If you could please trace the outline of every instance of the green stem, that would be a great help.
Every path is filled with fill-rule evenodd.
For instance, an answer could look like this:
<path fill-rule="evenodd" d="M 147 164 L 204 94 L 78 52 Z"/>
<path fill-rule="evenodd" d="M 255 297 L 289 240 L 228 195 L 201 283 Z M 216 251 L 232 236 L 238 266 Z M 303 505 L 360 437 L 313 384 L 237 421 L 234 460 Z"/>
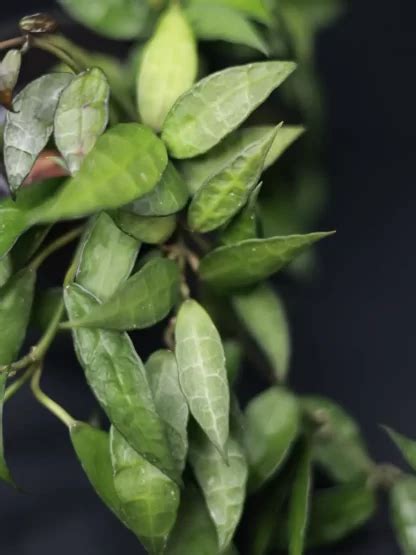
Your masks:
<path fill-rule="evenodd" d="M 40 387 L 40 380 L 42 372 L 41 365 L 35 371 L 32 378 L 31 383 L 31 388 L 34 395 L 37 400 L 50 412 L 60 420 L 69 428 L 75 425 L 76 422 L 72 416 L 62 407 L 43 392 Z"/>
<path fill-rule="evenodd" d="M 59 250 L 80 236 L 83 232 L 84 228 L 83 226 L 79 226 L 63 235 L 52 242 L 35 258 L 34 258 L 30 264 L 30 269 L 37 270 L 50 255 Z"/>
<path fill-rule="evenodd" d="M 4 395 L 4 402 L 8 401 L 11 398 L 16 394 L 25 383 L 29 381 L 32 376 L 34 372 L 34 367 L 31 367 L 10 385 L 7 388 Z"/>
<path fill-rule="evenodd" d="M 59 47 L 51 41 L 49 36 L 37 37 L 30 36 L 30 45 L 36 48 L 43 50 L 52 54 L 68 66 L 76 73 L 82 72 L 84 68 L 77 62 L 73 58 L 71 55 Z"/>

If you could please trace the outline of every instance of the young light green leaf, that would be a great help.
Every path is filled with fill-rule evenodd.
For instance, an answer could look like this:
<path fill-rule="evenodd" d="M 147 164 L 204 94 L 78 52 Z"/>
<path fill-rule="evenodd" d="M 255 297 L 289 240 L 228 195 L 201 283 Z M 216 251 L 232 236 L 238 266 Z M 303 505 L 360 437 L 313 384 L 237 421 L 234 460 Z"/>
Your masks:
<path fill-rule="evenodd" d="M 97 304 L 82 318 L 69 321 L 68 327 L 77 328 L 88 327 L 122 331 L 147 328 L 165 318 L 177 300 L 179 289 L 179 269 L 177 263 L 165 258 L 153 258 L 142 269 L 120 285 L 113 295 L 101 304 Z"/>
<path fill-rule="evenodd" d="M 187 427 L 189 415 L 189 410 L 184 396 L 180 387 L 177 363 L 174 354 L 167 350 L 159 350 L 151 355 L 145 365 L 148 380 L 153 394 L 154 402 L 160 416 L 165 423 L 168 437 L 173 455 L 178 464 L 180 471 L 183 471 L 188 450 L 188 444 Z"/>
<path fill-rule="evenodd" d="M 182 497 L 178 518 L 168 543 L 166 555 L 183 555 L 187 554 L 210 555 L 219 555 L 219 550 L 217 536 L 215 528 L 210 518 L 205 502 L 198 490 L 194 486 L 189 484 L 186 488 Z"/>
<path fill-rule="evenodd" d="M 182 177 L 171 162 L 169 162 L 164 173 L 160 181 L 153 191 L 126 206 L 125 210 L 130 211 L 141 216 L 166 216 L 177 213 L 186 205 L 189 195 L 187 187 Z"/>
<path fill-rule="evenodd" d="M 85 233 L 80 245 L 79 262 L 76 278 L 77 282 L 99 299 L 107 300 L 114 294 L 120 285 L 127 280 L 134 266 L 140 245 L 137 240 L 122 232 L 107 213 L 100 213 L 93 221 Z"/>
<path fill-rule="evenodd" d="M 217 531 L 220 550 L 224 550 L 229 546 L 242 514 L 245 499 L 248 470 L 247 463 L 242 449 L 238 443 L 233 437 L 229 437 L 225 447 L 229 463 L 225 462 L 216 448 L 200 430 L 196 430 L 190 445 L 190 461 L 197 480 L 203 492 L 208 509 Z"/>
<path fill-rule="evenodd" d="M 54 120 L 54 136 L 56 145 L 61 153 L 71 174 L 75 174 L 79 169 L 85 157 L 93 148 L 97 139 L 104 131 L 108 122 L 110 87 L 105 75 L 99 68 L 93 68 L 76 76 L 61 94 L 57 107 Z"/>
<path fill-rule="evenodd" d="M 290 393 L 282 388 L 272 387 L 254 398 L 247 407 L 245 414 L 245 421 L 246 427 L 245 440 L 250 468 L 249 486 L 251 490 L 257 489 L 277 471 L 285 460 L 298 434 L 300 421 L 298 404 L 296 398 Z"/>
<path fill-rule="evenodd" d="M 206 152 L 239 126 L 295 69 L 295 64 L 291 62 L 261 62 L 234 67 L 213 74 L 201 80 L 191 89 L 180 97 L 167 116 L 163 128 L 162 136 L 169 149 L 172 156 L 176 158 L 190 158 Z"/>
<path fill-rule="evenodd" d="M 290 335 L 286 313 L 282 301 L 272 287 L 265 283 L 258 286 L 253 290 L 233 296 L 233 305 L 239 317 L 269 360 L 275 376 L 280 382 L 284 382 L 288 373 L 291 351 Z"/>
<path fill-rule="evenodd" d="M 342 540 L 366 523 L 374 514 L 376 507 L 376 498 L 373 490 L 361 483 L 354 483 L 334 487 L 316 492 L 312 500 L 307 539 L 307 545 L 312 548 L 323 545 L 336 543 Z"/>
<path fill-rule="evenodd" d="M 121 503 L 124 518 L 130 527 L 152 555 L 163 555 L 169 534 L 175 523 L 179 505 L 180 493 L 177 485 L 157 468 L 148 462 L 133 449 L 116 429 L 112 427 L 110 435 L 111 454 L 114 476 L 114 486 Z"/>
<path fill-rule="evenodd" d="M 162 141 L 149 129 L 142 125 L 134 123 L 116 125 L 99 137 L 94 148 L 86 157 L 78 173 L 66 182 L 53 198 L 31 216 L 38 222 L 52 222 L 62 219 L 78 218 L 102 210 L 120 207 L 140 197 L 154 189 L 161 177 L 167 164 L 167 153 Z"/>
<path fill-rule="evenodd" d="M 269 52 L 268 45 L 256 28 L 242 13 L 230 7 L 223 5 L 206 2 L 191 3 L 186 11 L 186 15 L 197 37 L 202 40 L 219 40 L 231 43 L 250 47 L 261 52 L 267 56 Z"/>
<path fill-rule="evenodd" d="M 390 491 L 390 501 L 391 517 L 398 541 L 400 545 L 404 555 L 416 555 L 416 536 L 415 532 L 416 520 L 416 478 L 413 476 L 404 476 L 395 483 Z"/>
<path fill-rule="evenodd" d="M 88 383 L 109 419 L 137 452 L 172 478 L 178 480 L 178 472 L 167 441 L 165 427 L 156 410 L 143 364 L 135 351 L 131 341 L 127 335 L 109 331 L 81 328 L 74 331 L 74 343 L 78 358 L 84 369 Z M 64 297 L 68 314 L 71 319 L 79 319 L 85 316 L 93 307 L 97 306 L 97 301 L 88 292 L 77 285 L 72 285 L 65 288 Z"/>
<path fill-rule="evenodd" d="M 221 235 L 221 242 L 226 245 L 238 243 L 245 240 L 258 238 L 259 234 L 257 198 L 262 186 L 261 182 L 250 194 L 246 205 L 234 218 L 227 226 Z"/>
<path fill-rule="evenodd" d="M 7 255 L 0 259 L 0 288 L 4 286 L 7 282 L 9 278 L 12 274 L 13 270 L 12 262 L 10 257 L 11 256 Z"/>
<path fill-rule="evenodd" d="M 178 314 L 175 331 L 176 347 L 176 357 L 178 364 L 180 384 L 193 416 L 210 440 L 226 459 L 225 447 L 229 432 L 229 390 L 225 365 L 225 358 L 220 336 L 212 321 L 206 311 L 194 299 L 183 302 Z"/>
<path fill-rule="evenodd" d="M 163 243 L 168 240 L 175 230 L 176 226 L 176 219 L 174 215 L 153 217 L 151 216 L 140 216 L 128 210 L 122 209 L 112 213 L 113 218 L 119 227 L 126 233 L 140 241 L 150 244 L 158 244 Z"/>
<path fill-rule="evenodd" d="M 272 130 L 261 139 L 247 146 L 244 150 L 240 151 L 232 163 L 206 182 L 202 186 L 196 193 L 190 205 L 188 213 L 188 222 L 191 229 L 201 232 L 206 232 L 214 230 L 230 220 L 246 203 L 251 193 L 258 182 L 264 165 L 265 158 L 275 137 L 276 130 Z"/>
<path fill-rule="evenodd" d="M 297 464 L 289 507 L 288 533 L 289 535 L 289 555 L 302 555 L 304 551 L 305 540 L 308 524 L 309 508 L 312 478 L 311 473 L 311 455 L 308 447 L 303 446 Z"/>
<path fill-rule="evenodd" d="M 223 342 L 223 346 L 225 355 L 226 363 L 227 374 L 229 383 L 232 384 L 237 380 L 241 365 L 242 358 L 243 354 L 241 345 L 237 341 L 228 339 Z"/>
<path fill-rule="evenodd" d="M 263 0 L 215 0 L 216 4 L 227 6 L 238 10 L 263 23 L 270 23 L 270 15 L 267 10 L 264 4 Z M 197 5 L 201 3 L 204 3 L 208 0 L 192 0 L 192 4 Z"/>
<path fill-rule="evenodd" d="M 38 156 L 45 147 L 52 133 L 55 112 L 60 95 L 74 77 L 68 73 L 54 73 L 44 75 L 27 85 L 16 97 L 13 104 L 14 111 L 8 111 L 4 131 L 4 160 L 9 186 L 13 194 L 17 191 L 30 172 Z"/>
<path fill-rule="evenodd" d="M 302 399 L 302 406 L 307 415 L 316 422 L 322 422 L 322 427 L 314 434 L 312 448 L 313 459 L 337 482 L 350 482 L 360 479 L 367 475 L 373 465 L 356 422 L 338 405 L 329 399 L 315 396 L 307 396 Z"/>
<path fill-rule="evenodd" d="M 144 123 L 158 131 L 161 129 L 167 114 L 177 99 L 192 86 L 197 74 L 198 59 L 195 38 L 179 4 L 174 3 L 163 13 L 153 36 L 147 46 L 142 59 L 138 76 L 137 91 L 139 111 Z"/>
<path fill-rule="evenodd" d="M 331 232 L 318 232 L 302 235 L 296 235 L 246 240 L 238 243 L 217 248 L 203 258 L 200 265 L 200 274 L 202 279 L 215 288 L 228 289 L 239 288 L 253 284 L 272 275 L 278 271 L 306 249 L 316 242 L 332 234 Z"/>
<path fill-rule="evenodd" d="M 416 441 L 410 439 L 388 427 L 384 427 L 388 434 L 402 454 L 404 458 L 413 469 L 416 470 Z"/>
<path fill-rule="evenodd" d="M 146 30 L 150 12 L 150 3 L 144 0 L 87 0 L 59 0 L 62 7 L 66 9 L 70 16 L 91 29 L 103 35 L 113 39 L 137 39 Z"/>

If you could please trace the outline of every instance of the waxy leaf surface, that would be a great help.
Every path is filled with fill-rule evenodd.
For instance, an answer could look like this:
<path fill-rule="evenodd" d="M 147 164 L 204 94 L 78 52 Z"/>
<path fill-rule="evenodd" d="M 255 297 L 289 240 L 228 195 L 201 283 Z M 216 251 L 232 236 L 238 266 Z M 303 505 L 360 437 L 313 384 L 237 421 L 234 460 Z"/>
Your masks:
<path fill-rule="evenodd" d="M 298 459 L 294 479 L 289 506 L 289 519 L 288 523 L 289 543 L 289 555 L 302 555 L 304 552 L 305 539 L 307 530 L 309 513 L 309 508 L 312 478 L 311 459 L 310 453 L 307 447 L 302 446 L 302 450 Z"/>
<path fill-rule="evenodd" d="M 172 156 L 176 158 L 190 158 L 206 152 L 239 126 L 295 69 L 295 65 L 291 62 L 259 62 L 230 68 L 211 75 L 201 80 L 179 98 L 167 116 L 163 128 L 162 136 Z"/>
<path fill-rule="evenodd" d="M 108 122 L 108 107 L 110 91 L 109 84 L 105 75 L 99 68 L 93 68 L 76 76 L 61 94 L 56 110 L 54 122 L 54 136 L 56 145 L 61 153 L 71 174 L 75 174 L 79 169 L 85 157 L 93 148 L 97 139 L 104 131 Z"/>
<path fill-rule="evenodd" d="M 395 483 L 390 491 L 390 504 L 391 516 L 397 539 L 402 549 L 403 555 L 416 555 L 416 536 L 415 532 L 416 520 L 416 478 L 413 476 L 404 476 Z"/>
<path fill-rule="evenodd" d="M 220 337 L 216 328 L 206 311 L 194 299 L 183 302 L 178 314 L 175 331 L 176 347 L 175 353 L 178 364 L 180 384 L 193 416 L 205 433 L 222 455 L 226 457 L 225 448 L 229 432 L 229 390 L 225 365 L 225 356 Z"/>

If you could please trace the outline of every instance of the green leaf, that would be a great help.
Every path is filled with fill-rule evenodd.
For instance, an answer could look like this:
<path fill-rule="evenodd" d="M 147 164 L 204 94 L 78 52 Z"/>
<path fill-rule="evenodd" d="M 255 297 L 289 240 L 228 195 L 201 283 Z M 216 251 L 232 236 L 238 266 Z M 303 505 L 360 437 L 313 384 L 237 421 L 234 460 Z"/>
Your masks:
<path fill-rule="evenodd" d="M 191 229 L 202 232 L 212 231 L 228 221 L 245 205 L 258 182 L 264 165 L 265 158 L 275 137 L 276 130 L 272 130 L 261 139 L 249 145 L 239 153 L 231 163 L 220 172 L 210 179 L 206 181 L 196 193 L 190 205 L 188 213 L 188 222 Z"/>
<path fill-rule="evenodd" d="M 311 458 L 309 449 L 303 446 L 297 464 L 289 507 L 289 519 L 288 523 L 289 541 L 289 555 L 302 555 L 304 551 L 305 538 L 308 524 L 309 508 L 312 478 L 311 473 Z"/>
<path fill-rule="evenodd" d="M 357 424 L 340 406 L 328 399 L 315 396 L 307 396 L 302 398 L 302 406 L 307 415 L 315 422 L 322 422 L 321 428 L 314 434 L 312 448 L 313 458 L 336 482 L 351 482 L 366 476 L 371 469 L 372 463 Z"/>
<path fill-rule="evenodd" d="M 404 555 L 416 555 L 416 537 L 415 533 L 416 517 L 416 477 L 405 475 L 394 484 L 390 491 L 390 503 L 391 517 L 397 538 Z"/>
<path fill-rule="evenodd" d="M 167 116 L 163 128 L 162 137 L 174 158 L 190 158 L 208 151 L 241 124 L 295 69 L 295 64 L 291 62 L 261 62 L 231 68 L 215 73 L 199 81 L 194 87 L 180 97 Z"/>
<path fill-rule="evenodd" d="M 176 347 L 176 357 L 178 364 L 180 384 L 190 409 L 191 413 L 202 429 L 221 454 L 226 458 L 225 447 L 229 432 L 229 390 L 225 365 L 225 356 L 220 337 L 214 324 L 205 310 L 194 299 L 183 302 L 178 314 L 175 331 Z"/>
<path fill-rule="evenodd" d="M 261 182 L 251 193 L 245 206 L 227 226 L 221 235 L 221 239 L 222 243 L 228 245 L 238 243 L 244 240 L 258 238 L 258 215 L 257 198 L 262 186 Z"/>
<path fill-rule="evenodd" d="M 153 394 L 154 402 L 160 416 L 165 423 L 168 437 L 173 455 L 178 464 L 178 468 L 183 471 L 188 450 L 187 423 L 188 425 L 189 411 L 185 398 L 180 387 L 178 369 L 177 363 L 174 354 L 167 350 L 159 350 L 151 355 L 145 364 L 148 380 Z"/>
<path fill-rule="evenodd" d="M 282 155 L 296 140 L 302 136 L 305 131 L 305 127 L 299 126 L 283 125 L 279 130 L 267 154 L 264 167 L 266 169 L 273 165 Z M 260 136 L 272 128 L 271 126 L 257 126 L 250 129 L 251 134 L 253 138 L 258 134 Z"/>
<path fill-rule="evenodd" d="M 142 59 L 138 76 L 137 91 L 139 111 L 143 122 L 158 131 L 161 129 L 167 114 L 178 98 L 192 86 L 197 74 L 198 62 L 197 49 L 193 33 L 179 5 L 173 2 L 160 19 L 154 35 L 147 45 Z"/>
<path fill-rule="evenodd" d="M 7 282 L 13 271 L 12 262 L 10 256 L 7 255 L 1 259 L 0 260 L 0 288 L 4 286 Z"/>
<path fill-rule="evenodd" d="M 359 483 L 353 483 L 330 488 L 316 492 L 313 497 L 311 507 L 307 540 L 308 547 L 312 547 L 336 543 L 342 540 L 366 523 L 374 514 L 376 507 L 376 500 L 374 492 L 363 484 Z"/>
<path fill-rule="evenodd" d="M 12 192 L 16 192 L 30 172 L 38 156 L 45 147 L 52 133 L 55 113 L 59 98 L 64 88 L 69 84 L 73 77 L 70 73 L 54 73 L 45 75 L 28 84 L 16 97 L 13 103 L 14 112 L 8 111 L 4 131 L 4 160 L 9 186 Z"/>
<path fill-rule="evenodd" d="M 154 217 L 148 216 L 140 216 L 132 212 L 123 209 L 113 213 L 112 215 L 118 226 L 126 233 L 140 241 L 150 244 L 157 244 L 166 242 L 174 232 L 176 227 L 176 220 L 175 215 Z"/>
<path fill-rule="evenodd" d="M 190 462 L 198 482 L 203 492 L 208 509 L 217 531 L 220 550 L 224 550 L 229 546 L 241 517 L 245 499 L 248 470 L 247 463 L 242 449 L 238 443 L 233 437 L 229 437 L 225 447 L 227 453 L 228 463 L 224 460 L 218 451 L 199 429 L 192 437 L 190 448 Z"/>
<path fill-rule="evenodd" d="M 35 226 L 27 231 L 21 236 L 19 238 L 15 244 L 10 254 L 11 260 L 12 258 L 13 267 L 15 271 L 23 268 L 28 263 L 38 250 L 46 238 L 52 226 Z M 15 204 L 18 205 L 21 198 L 26 195 L 26 191 L 21 191 Z M 31 185 L 29 189 L 32 189 L 36 185 Z M 0 219 L 1 217 L 1 208 L 0 210 Z"/>
<path fill-rule="evenodd" d="M 216 531 L 208 512 L 205 503 L 198 490 L 193 485 L 187 485 L 182 498 L 178 518 L 168 543 L 166 555 L 183 555 L 187 554 L 210 555 L 219 555 L 219 550 Z"/>
<path fill-rule="evenodd" d="M 245 417 L 246 428 L 245 433 L 245 440 L 250 468 L 249 486 L 251 490 L 257 489 L 265 482 L 272 477 L 286 459 L 293 444 L 298 435 L 300 421 L 298 404 L 296 398 L 286 390 L 278 387 L 271 387 L 253 399 L 246 408 Z"/>
<path fill-rule="evenodd" d="M 12 101 L 13 91 L 18 81 L 21 65 L 22 55 L 20 50 L 12 49 L 7 52 L 0 63 L 0 103 L 8 109 L 12 108 Z"/>
<path fill-rule="evenodd" d="M 110 87 L 105 75 L 99 68 L 93 68 L 76 76 L 61 94 L 56 110 L 54 122 L 54 134 L 55 142 L 64 159 L 71 174 L 75 174 L 79 169 L 85 157 L 93 148 L 97 139 L 104 131 L 108 122 Z"/>
<path fill-rule="evenodd" d="M 131 528 L 152 555 L 163 554 L 169 534 L 175 523 L 179 504 L 180 494 L 178 486 L 159 470 L 134 451 L 119 432 L 113 427 L 110 434 L 111 456 L 114 475 L 114 486 L 121 503 L 124 517 Z"/>
<path fill-rule="evenodd" d="M 169 162 L 163 175 L 160 181 L 153 191 L 144 196 L 125 207 L 125 210 L 130 211 L 141 216 L 166 216 L 177 213 L 186 205 L 189 195 L 187 187 L 182 177 L 171 162 Z"/>
<path fill-rule="evenodd" d="M 100 300 L 107 300 L 115 293 L 119 286 L 127 280 L 134 266 L 140 245 L 137 241 L 121 231 L 107 213 L 100 213 L 93 221 L 85 233 L 81 243 L 76 281 Z"/>
<path fill-rule="evenodd" d="M 235 44 L 247 46 L 259 51 L 267 56 L 269 52 L 267 43 L 251 22 L 243 14 L 236 10 L 227 6 L 213 3 L 203 2 L 191 3 L 187 9 L 186 14 L 197 37 L 202 40 L 220 40 Z"/>
<path fill-rule="evenodd" d="M 215 3 L 221 5 L 230 7 L 238 10 L 261 22 L 266 23 L 270 23 L 270 15 L 266 9 L 263 0 L 215 0 Z M 207 2 L 205 0 L 192 0 L 192 3 L 196 5 Z"/>
<path fill-rule="evenodd" d="M 61 287 L 53 287 L 39 291 L 35 298 L 30 325 L 43 332 L 46 330 L 52 318 L 56 315 L 63 296 L 63 291 Z"/>
<path fill-rule="evenodd" d="M 164 425 L 156 410 L 143 364 L 135 351 L 131 341 L 127 335 L 109 331 L 82 328 L 73 331 L 75 348 L 80 362 L 84 369 L 88 383 L 109 419 L 137 452 L 172 478 L 178 480 L 176 465 L 170 450 Z M 77 285 L 70 285 L 65 290 L 64 297 L 68 314 L 71 319 L 79 319 L 87 314 L 93 307 L 97 306 L 97 302 L 88 292 Z"/>
<path fill-rule="evenodd" d="M 265 283 L 259 285 L 253 290 L 233 296 L 233 305 L 238 315 L 260 348 L 269 360 L 275 376 L 280 382 L 284 382 L 288 373 L 291 351 L 290 336 L 285 308 L 280 298 L 270 285 Z"/>
<path fill-rule="evenodd" d="M 90 0 L 86 2 L 83 0 L 59 0 L 59 2 L 74 19 L 95 31 L 103 35 L 113 39 L 137 39 L 146 29 L 150 11 L 149 2 L 142 0 Z"/>
<path fill-rule="evenodd" d="M 223 342 L 223 346 L 225 355 L 228 380 L 230 384 L 234 384 L 238 377 L 241 365 L 242 359 L 243 354 L 241 345 L 237 341 L 228 339 Z"/>
<path fill-rule="evenodd" d="M 153 190 L 159 181 L 167 164 L 167 154 L 164 145 L 151 130 L 140 124 L 129 123 L 116 125 L 99 137 L 94 148 L 86 157 L 78 173 L 67 181 L 58 193 L 32 217 L 39 222 L 52 222 L 63 219 L 78 218 L 102 210 L 120 207 Z"/>
<path fill-rule="evenodd" d="M 238 288 L 251 285 L 270 276 L 278 271 L 314 243 L 332 234 L 331 232 L 318 232 L 309 234 L 246 240 L 238 243 L 217 248 L 203 258 L 200 265 L 200 272 L 201 278 L 212 286 L 225 289 Z"/>
<path fill-rule="evenodd" d="M 404 458 L 411 467 L 416 471 L 416 441 L 410 439 L 388 427 L 384 427 L 388 434 L 402 454 Z"/>

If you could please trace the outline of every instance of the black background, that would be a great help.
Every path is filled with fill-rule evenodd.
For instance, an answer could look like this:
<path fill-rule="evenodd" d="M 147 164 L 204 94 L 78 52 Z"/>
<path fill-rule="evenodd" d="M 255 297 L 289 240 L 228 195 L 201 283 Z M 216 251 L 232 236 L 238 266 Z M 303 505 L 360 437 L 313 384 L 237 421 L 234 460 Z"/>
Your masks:
<path fill-rule="evenodd" d="M 416 436 L 415 376 L 416 372 L 415 329 L 416 300 L 414 293 L 416 278 L 415 248 L 416 226 L 415 162 L 416 156 L 416 36 L 414 27 L 416 7 L 412 0 L 352 0 L 347 5 L 347 14 L 332 27 L 322 32 L 318 40 L 318 67 L 325 86 L 329 111 L 328 162 L 331 184 L 330 204 L 320 227 L 338 229 L 337 237 L 321 244 L 322 276 L 316 284 L 299 290 L 291 314 L 295 346 L 292 381 L 298 391 L 324 393 L 339 401 L 359 419 L 375 459 L 402 464 L 397 454 L 377 425 L 384 422 L 407 434 Z M 7 555 L 40 555 L 59 554 L 105 555 L 139 553 L 136 540 L 119 525 L 93 494 L 74 458 L 64 428 L 33 403 L 28 394 L 20 393 L 6 409 L 8 447 L 16 479 L 28 490 L 21 496 L 0 485 L 0 550 Z M 79 370 L 65 345 L 59 342 L 49 359 L 50 372 L 45 384 L 49 392 L 81 417 L 90 417 L 90 397 Z M 386 514 L 381 510 L 377 520 L 342 547 L 331 549 L 327 553 L 398 555 Z M 54 7 L 55 2 L 17 1 L 2 3 L 1 11 L 4 22 L 24 13 Z"/>

